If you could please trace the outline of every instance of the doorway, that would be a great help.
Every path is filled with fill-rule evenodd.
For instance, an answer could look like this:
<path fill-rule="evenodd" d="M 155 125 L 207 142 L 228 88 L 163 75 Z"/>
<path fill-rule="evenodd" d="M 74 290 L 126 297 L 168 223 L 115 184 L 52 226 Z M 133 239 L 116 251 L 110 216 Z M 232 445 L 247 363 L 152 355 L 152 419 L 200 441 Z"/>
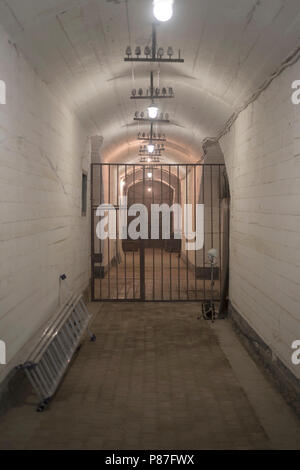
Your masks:
<path fill-rule="evenodd" d="M 220 298 L 220 283 L 222 268 L 221 181 L 224 168 L 222 164 L 210 165 L 176 165 L 92 164 L 91 198 L 92 242 L 92 299 L 98 301 L 206 301 L 210 295 L 210 270 L 207 253 L 212 247 L 217 248 L 220 253 L 218 264 L 214 269 L 215 284 L 214 289 L 214 298 L 217 302 Z M 169 216 L 163 220 L 163 215 L 159 213 L 157 236 L 154 240 L 151 236 L 153 220 L 152 218 L 153 204 L 170 208 L 175 204 L 182 206 L 186 204 L 190 205 L 189 214 L 191 226 L 195 232 L 196 205 L 204 205 L 204 242 L 200 249 L 187 250 L 188 242 L 183 221 L 180 239 L 174 225 L 174 211 L 170 210 Z M 116 212 L 116 239 L 101 240 L 96 236 L 97 225 L 101 219 L 97 212 L 98 207 L 103 204 Z M 128 229 L 135 216 L 129 214 L 129 208 L 136 204 L 143 204 L 147 210 L 147 231 L 150 236 L 146 239 L 132 239 Z M 127 227 L 126 236 L 122 239 L 119 214 L 125 196 L 127 201 L 126 212 Z"/>

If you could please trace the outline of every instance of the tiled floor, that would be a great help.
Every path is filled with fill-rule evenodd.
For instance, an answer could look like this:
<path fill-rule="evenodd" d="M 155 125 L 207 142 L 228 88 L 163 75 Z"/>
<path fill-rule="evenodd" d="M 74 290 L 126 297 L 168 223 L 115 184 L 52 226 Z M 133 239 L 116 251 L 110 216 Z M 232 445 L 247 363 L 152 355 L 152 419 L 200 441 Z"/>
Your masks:
<path fill-rule="evenodd" d="M 239 378 L 238 367 L 232 367 L 225 352 L 232 342 L 228 337 L 234 333 L 227 330 L 227 345 L 220 347 L 219 336 L 226 321 L 220 320 L 215 326 L 197 318 L 201 306 L 196 303 L 144 304 L 111 303 L 107 304 L 93 304 L 92 308 L 98 312 L 93 323 L 93 329 L 98 337 L 96 343 L 85 341 L 48 410 L 41 414 L 35 412 L 36 397 L 30 394 L 24 404 L 11 410 L 0 419 L 0 449 L 173 449 L 266 449 L 274 447 L 272 436 L 260 415 Z M 278 445 L 289 446 L 290 426 L 300 435 L 300 425 L 283 401 L 280 410 L 267 409 L 272 416 L 272 429 L 278 425 L 287 428 L 278 430 L 283 436 Z M 268 402 L 269 393 L 260 372 L 249 369 L 252 375 L 259 374 L 261 393 L 260 400 Z M 251 361 L 237 341 L 235 352 L 245 358 L 241 366 L 244 374 Z M 279 414 L 287 417 L 284 423 L 280 422 Z"/>

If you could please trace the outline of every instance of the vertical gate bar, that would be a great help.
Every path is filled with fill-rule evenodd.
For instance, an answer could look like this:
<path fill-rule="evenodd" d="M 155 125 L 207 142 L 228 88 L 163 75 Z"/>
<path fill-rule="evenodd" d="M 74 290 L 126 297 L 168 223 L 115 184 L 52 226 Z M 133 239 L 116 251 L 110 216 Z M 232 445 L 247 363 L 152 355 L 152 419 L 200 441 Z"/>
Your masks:
<path fill-rule="evenodd" d="M 102 270 L 103 272 L 103 277 L 104 275 L 104 269 L 103 265 L 104 257 L 103 248 L 104 244 L 100 238 L 99 239 L 99 253 L 101 254 L 100 279 L 100 287 L 99 285 L 100 293 L 100 300 L 102 300 Z M 99 166 L 99 194 L 100 204 L 98 205 L 102 205 L 104 201 L 102 200 L 102 196 L 104 192 L 103 185 L 103 167 L 101 163 Z"/>
<path fill-rule="evenodd" d="M 153 270 L 152 275 L 153 273 L 152 280 L 153 284 L 152 293 L 152 300 L 155 300 L 155 250 L 154 241 L 152 241 L 153 245 L 153 263 L 152 261 Z M 154 166 L 152 166 L 152 204 L 154 204 Z M 150 217 L 152 217 L 152 208 L 151 206 Z M 152 220 L 150 223 L 151 231 L 152 229 Z M 149 239 L 153 237 L 152 236 L 150 233 L 149 238 Z M 149 228 L 149 224 L 148 222 L 148 226 Z"/>
<path fill-rule="evenodd" d="M 94 239 L 94 213 L 93 192 L 93 174 L 94 166 L 92 162 L 91 165 L 91 181 L 90 185 L 91 217 L 91 275 L 92 273 L 91 280 L 91 300 L 94 301 L 95 299 L 95 277 L 94 256 L 95 252 Z"/>
<path fill-rule="evenodd" d="M 163 272 L 164 264 L 164 259 L 163 261 L 164 253 L 164 245 L 163 234 L 162 227 L 163 229 L 162 221 L 163 223 L 163 218 L 161 217 L 159 222 L 160 224 L 160 228 L 159 228 L 161 236 L 161 300 L 165 299 L 164 298 L 163 290 L 164 278 Z M 162 204 L 163 198 L 163 165 L 161 165 L 161 191 L 160 204 Z"/>
<path fill-rule="evenodd" d="M 213 192 L 214 188 L 213 183 L 213 168 L 216 168 L 211 165 L 210 169 L 211 169 L 210 173 L 211 185 L 211 248 L 215 247 L 214 246 L 214 214 L 213 201 L 214 203 Z M 214 287 L 213 285 L 212 290 L 214 293 Z"/>
<path fill-rule="evenodd" d="M 145 248 L 141 240 L 140 247 L 140 299 L 143 301 L 145 301 Z"/>
<path fill-rule="evenodd" d="M 186 249 L 186 273 L 187 291 L 187 300 L 189 300 L 189 291 L 188 293 L 189 287 L 189 271 L 188 273 L 189 265 L 189 261 L 188 252 Z M 186 165 L 186 204 L 188 204 L 188 165 Z M 190 221 L 185 221 L 188 222 Z"/>
<path fill-rule="evenodd" d="M 172 218 L 171 211 L 170 212 L 170 241 L 169 239 L 170 245 L 170 259 L 169 257 L 170 265 L 170 300 L 172 300 L 172 252 L 171 227 Z M 169 200 L 170 208 L 172 204 L 171 197 L 171 169 L 170 164 L 168 169 L 169 171 Z"/>
<path fill-rule="evenodd" d="M 181 259 L 182 241 L 182 232 L 181 235 L 180 252 L 178 255 L 178 298 L 180 301 L 180 269 Z M 178 164 L 177 169 L 177 186 L 178 194 L 177 196 L 178 202 L 179 205 L 181 201 L 180 198 L 180 188 L 181 190 L 180 181 L 180 169 Z M 180 222 L 182 223 L 182 219 Z"/>
<path fill-rule="evenodd" d="M 145 301 L 146 294 L 145 289 L 145 246 L 144 242 L 145 241 L 140 238 L 140 296 L 142 301 Z M 145 165 L 143 165 L 142 168 L 142 201 L 144 205 L 145 203 Z"/>
<path fill-rule="evenodd" d="M 211 188 L 210 186 L 211 194 L 211 248 L 215 247 L 214 246 L 214 226 L 213 221 L 214 223 L 213 216 L 213 177 L 212 170 L 213 168 L 211 164 L 210 169 L 210 182 Z"/>
<path fill-rule="evenodd" d="M 108 241 L 108 298 L 111 299 L 111 268 L 110 249 L 110 239 L 109 235 L 107 239 Z M 108 165 L 108 204 L 110 204 L 111 200 L 111 167 L 112 166 Z"/>
<path fill-rule="evenodd" d="M 119 217 L 121 209 L 120 207 L 119 200 L 119 184 L 120 186 L 119 177 L 119 164 L 116 165 L 117 175 L 117 196 L 116 194 L 117 199 L 116 204 L 118 208 L 117 215 L 118 213 L 116 224 L 117 231 L 116 242 L 116 293 L 117 301 L 119 298 L 119 252 L 119 248 L 120 242 L 119 244 L 120 239 L 119 234 L 120 229 L 119 224 Z"/>
<path fill-rule="evenodd" d="M 222 204 L 221 195 L 221 166 L 220 164 L 218 168 L 219 174 L 219 295 L 221 300 L 221 290 L 222 270 L 222 238 L 221 229 L 222 225 L 221 214 L 221 202 Z"/>
<path fill-rule="evenodd" d="M 135 299 L 136 298 L 135 293 L 135 252 L 133 248 L 133 299 Z M 135 204 L 136 201 L 135 200 L 136 193 L 135 192 L 136 190 L 135 185 L 136 171 L 136 167 L 134 164 L 133 169 L 133 186 L 134 198 L 133 203 Z"/>
<path fill-rule="evenodd" d="M 195 232 L 197 229 L 196 213 L 197 215 L 196 206 L 197 202 L 196 187 L 196 173 L 197 167 L 195 166 L 193 167 L 194 173 L 194 223 L 196 228 Z M 197 300 L 197 250 L 195 249 L 195 272 L 195 300 Z"/>
<path fill-rule="evenodd" d="M 125 299 L 127 299 L 127 253 L 125 250 L 124 254 L 125 260 Z M 127 164 L 125 164 L 125 180 L 127 183 Z M 128 192 L 127 193 L 128 195 Z"/>
<path fill-rule="evenodd" d="M 202 168 L 203 173 L 202 176 L 202 185 L 203 195 L 204 215 L 204 236 L 203 255 L 203 273 L 205 273 L 205 258 L 206 238 L 206 225 L 205 221 L 206 219 L 205 215 L 206 211 L 205 202 L 205 183 L 206 165 L 203 165 Z M 204 298 L 206 301 L 206 290 L 205 275 L 203 275 L 203 292 Z"/>

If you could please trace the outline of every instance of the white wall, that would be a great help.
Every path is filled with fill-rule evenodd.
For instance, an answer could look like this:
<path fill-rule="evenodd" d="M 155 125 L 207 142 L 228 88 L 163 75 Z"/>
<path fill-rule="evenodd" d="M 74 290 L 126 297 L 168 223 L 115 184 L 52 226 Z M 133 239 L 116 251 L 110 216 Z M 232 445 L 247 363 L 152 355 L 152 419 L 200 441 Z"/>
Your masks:
<path fill-rule="evenodd" d="M 16 354 L 38 328 L 57 309 L 59 294 L 59 274 L 66 273 L 74 289 L 82 290 L 88 285 L 89 279 L 90 226 L 89 217 L 81 217 L 81 187 L 82 169 L 89 171 L 90 147 L 86 133 L 75 116 L 53 96 L 8 39 L 7 35 L 0 28 L 0 79 L 5 80 L 7 88 L 7 103 L 0 106 L 0 339 L 6 341 L 8 362 L 12 360 Z M 0 381 L 9 370 L 9 363 L 5 370 L 0 365 Z"/>
<path fill-rule="evenodd" d="M 291 344 L 296 339 L 300 339 L 300 105 L 296 106 L 291 103 L 291 85 L 293 81 L 300 78 L 300 64 L 298 63 L 277 77 L 265 92 L 241 114 L 229 133 L 220 140 L 229 175 L 231 195 L 230 278 L 230 298 L 233 305 L 295 375 L 300 378 L 300 368 L 291 363 Z"/>

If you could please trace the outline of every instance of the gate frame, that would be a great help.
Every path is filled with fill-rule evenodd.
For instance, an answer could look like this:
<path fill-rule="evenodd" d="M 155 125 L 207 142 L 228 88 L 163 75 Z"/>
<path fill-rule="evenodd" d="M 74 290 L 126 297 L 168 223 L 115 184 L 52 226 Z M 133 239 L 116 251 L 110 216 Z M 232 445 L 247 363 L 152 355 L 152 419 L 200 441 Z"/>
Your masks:
<path fill-rule="evenodd" d="M 91 301 L 96 302 L 124 302 L 129 303 L 136 302 L 159 303 L 182 302 L 180 303 L 193 302 L 197 302 L 202 303 L 207 301 L 208 297 L 193 299 L 148 299 L 144 298 L 144 289 L 140 298 L 132 298 L 100 299 L 95 297 L 95 282 L 94 259 L 95 255 L 94 250 L 95 246 L 94 241 L 94 237 L 95 217 L 94 212 L 98 205 L 93 205 L 93 193 L 94 187 L 93 183 L 94 177 L 94 167 L 117 167 L 118 171 L 117 174 L 119 178 L 119 167 L 125 167 L 125 175 L 127 175 L 127 168 L 133 168 L 134 172 L 136 168 L 145 168 L 148 164 L 140 163 L 91 163 L 90 203 L 91 217 Z M 218 167 L 218 175 L 219 183 L 218 187 L 219 193 L 219 229 L 218 233 L 219 237 L 219 278 L 220 286 L 218 298 L 214 299 L 215 302 L 221 302 L 221 296 L 222 264 L 222 249 L 221 214 L 222 187 L 221 174 L 222 169 L 226 171 L 226 167 L 225 163 L 187 163 L 171 164 L 155 163 L 152 167 L 157 167 L 161 169 L 161 173 L 164 167 L 168 168 L 170 173 L 170 168 L 174 167 L 178 168 L 177 179 L 180 168 L 186 168 L 186 176 L 188 173 L 188 168 L 204 167 L 204 177 L 201 181 L 203 187 L 202 191 L 203 197 L 205 194 L 205 168 L 211 168 L 210 176 L 211 202 L 213 193 L 212 178 L 212 168 Z M 140 294 L 141 292 L 141 279 L 143 279 L 143 286 L 145 286 L 145 265 L 144 246 L 139 246 L 140 266 Z M 213 226 L 213 206 L 211 203 L 211 223 Z M 204 240 L 203 255 L 203 260 L 205 260 L 205 242 Z M 203 261 L 202 269 L 205 267 L 205 261 Z M 110 175 L 109 177 L 109 187 L 110 185 Z M 146 174 L 143 169 L 143 175 Z M 194 194 L 195 192 L 195 184 L 194 186 Z M 118 188 L 118 196 L 119 194 L 119 186 Z M 144 245 L 141 240 L 141 245 Z M 143 183 L 145 183 L 143 176 Z M 194 175 L 196 174 L 194 170 Z M 187 193 L 187 184 L 186 191 Z"/>

